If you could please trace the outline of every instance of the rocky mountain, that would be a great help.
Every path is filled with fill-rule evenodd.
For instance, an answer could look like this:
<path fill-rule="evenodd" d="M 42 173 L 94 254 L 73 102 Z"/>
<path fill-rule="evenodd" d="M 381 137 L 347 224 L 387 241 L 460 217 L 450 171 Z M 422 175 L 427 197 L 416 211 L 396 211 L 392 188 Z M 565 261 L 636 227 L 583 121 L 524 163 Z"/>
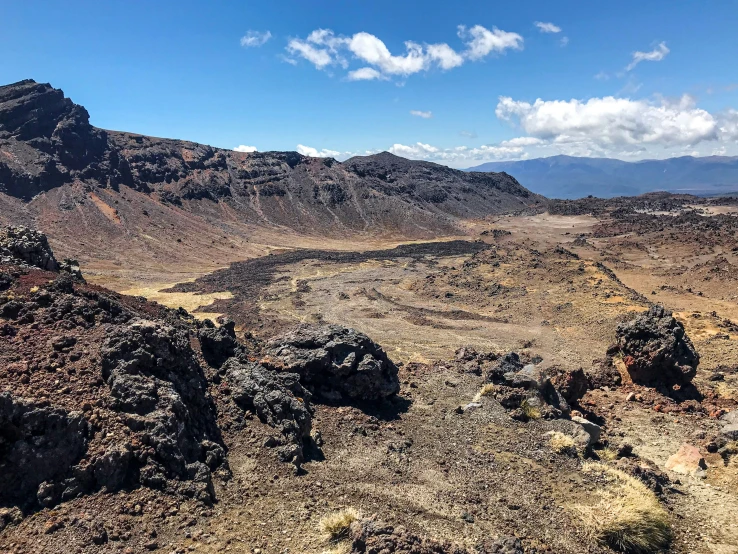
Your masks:
<path fill-rule="evenodd" d="M 330 158 L 310 158 L 294 152 L 242 153 L 179 140 L 161 139 L 124 132 L 102 130 L 90 125 L 88 112 L 51 86 L 28 80 L 0 87 L 0 219 L 33 224 L 46 232 L 57 249 L 76 257 L 85 253 L 68 251 L 59 242 L 66 233 L 71 240 L 78 227 L 88 236 L 107 236 L 112 241 L 123 232 L 130 237 L 173 237 L 246 233 L 245 226 L 255 226 L 304 235 L 342 237 L 356 235 L 415 238 L 457 234 L 461 220 L 540 207 L 546 200 L 526 189 L 506 173 L 467 173 L 431 163 L 406 160 L 386 153 L 339 162 Z"/>
<path fill-rule="evenodd" d="M 518 161 L 486 163 L 469 169 L 473 171 L 510 172 L 533 191 L 551 198 L 573 199 L 592 195 L 605 198 L 624 195 L 636 195 L 656 191 L 662 191 L 697 194 L 721 194 L 738 191 L 738 157 L 713 156 L 703 157 L 686 156 L 662 160 L 647 160 L 630 162 L 614 159 L 561 156 Z"/>

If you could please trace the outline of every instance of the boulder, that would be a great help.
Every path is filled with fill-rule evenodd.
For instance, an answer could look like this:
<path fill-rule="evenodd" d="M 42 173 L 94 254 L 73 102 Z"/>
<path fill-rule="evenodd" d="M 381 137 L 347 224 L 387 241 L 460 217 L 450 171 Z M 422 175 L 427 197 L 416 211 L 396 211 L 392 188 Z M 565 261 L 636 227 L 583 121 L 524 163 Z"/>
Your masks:
<path fill-rule="evenodd" d="M 729 440 L 738 441 L 738 423 L 731 423 L 721 428 L 721 433 Z"/>
<path fill-rule="evenodd" d="M 375 401 L 396 395 L 399 391 L 398 369 L 379 345 L 363 334 L 351 329 L 335 325 L 312 326 L 302 325 L 295 329 L 268 342 L 261 364 L 270 369 L 298 374 L 301 384 L 323 400 L 337 402 L 342 400 L 361 401 Z"/>
<path fill-rule="evenodd" d="M 251 362 L 244 362 L 236 358 L 231 358 L 222 366 L 233 393 L 232 398 L 243 410 L 253 410 L 261 421 L 279 430 L 288 443 L 280 449 L 280 457 L 285 461 L 291 461 L 297 465 L 304 461 L 304 443 L 310 439 L 312 423 L 312 413 L 309 405 L 310 393 L 301 386 L 298 374 L 272 371 L 259 364 Z"/>
<path fill-rule="evenodd" d="M 617 348 L 632 380 L 637 383 L 653 385 L 662 383 L 668 385 L 689 383 L 695 375 L 699 361 L 699 357 L 682 324 L 675 319 L 670 311 L 666 310 L 663 306 L 655 305 L 647 312 L 626 323 L 620 324 L 617 328 Z"/>
<path fill-rule="evenodd" d="M 590 444 L 593 444 L 599 442 L 602 430 L 600 426 L 582 417 L 576 416 L 572 416 L 571 419 L 574 422 L 582 426 L 585 432 L 589 435 L 590 439 Z"/>
<path fill-rule="evenodd" d="M 222 325 L 218 327 L 211 321 L 207 319 L 203 321 L 198 332 L 198 336 L 200 341 L 202 354 L 206 361 L 213 367 L 219 367 L 229 358 L 235 355 L 241 350 L 236 338 L 234 322 L 226 318 Z"/>
<path fill-rule="evenodd" d="M 432 539 L 424 538 L 409 532 L 405 528 L 386 525 L 367 519 L 363 519 L 352 522 L 349 532 L 349 538 L 351 542 L 350 554 L 364 554 L 404 552 L 416 554 L 470 554 L 466 550 L 447 542 L 440 542 Z"/>
<path fill-rule="evenodd" d="M 5 263 L 25 264 L 45 270 L 54 271 L 59 269 L 59 265 L 48 243 L 47 236 L 37 231 L 20 226 L 0 229 L 0 262 Z"/>
<path fill-rule="evenodd" d="M 677 452 L 668 459 L 665 465 L 666 469 L 680 474 L 698 476 L 703 476 L 704 472 L 707 468 L 705 461 L 698 448 L 692 445 L 684 443 Z"/>
<path fill-rule="evenodd" d="M 143 432 L 143 441 L 151 447 L 150 453 L 136 463 L 142 465 L 137 472 L 139 483 L 156 488 L 170 488 L 207 501 L 213 500 L 211 473 L 225 459 L 225 452 L 217 425 L 215 406 L 207 391 L 207 381 L 191 347 L 188 332 L 163 323 L 133 318 L 127 325 L 111 329 L 100 350 L 102 375 L 112 397 L 111 408 L 123 414 L 123 418 L 132 431 Z M 118 465 L 133 463 L 133 458 L 120 452 L 110 452 L 100 463 Z M 128 468 L 106 469 L 101 474 L 120 471 L 125 474 Z M 183 488 L 178 482 L 189 481 Z M 213 468 L 206 465 L 206 461 L 212 461 Z"/>
<path fill-rule="evenodd" d="M 80 461 L 87 449 L 88 433 L 87 422 L 81 412 L 71 412 L 59 408 L 38 406 L 13 397 L 10 393 L 2 393 L 0 397 L 0 503 L 23 506 L 36 500 L 37 492 L 43 483 L 61 483 L 67 476 L 69 468 Z"/>

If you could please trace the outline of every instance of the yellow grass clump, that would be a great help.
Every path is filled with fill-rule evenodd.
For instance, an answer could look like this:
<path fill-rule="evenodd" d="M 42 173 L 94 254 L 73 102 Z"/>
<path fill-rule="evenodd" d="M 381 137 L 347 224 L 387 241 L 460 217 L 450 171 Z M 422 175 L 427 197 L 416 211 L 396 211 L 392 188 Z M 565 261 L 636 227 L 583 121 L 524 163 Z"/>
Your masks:
<path fill-rule="evenodd" d="M 550 434 L 549 444 L 553 451 L 560 454 L 567 453 L 576 453 L 576 447 L 574 439 L 570 436 L 560 432 L 555 431 Z"/>
<path fill-rule="evenodd" d="M 495 385 L 493 384 L 489 383 L 484 385 L 483 385 L 478 394 L 479 397 L 489 396 L 493 394 L 495 391 Z"/>
<path fill-rule="evenodd" d="M 342 540 L 348 536 L 348 532 L 350 527 L 353 522 L 359 519 L 359 514 L 354 508 L 347 508 L 325 515 L 319 522 L 319 528 L 328 540 L 335 542 Z"/>
<path fill-rule="evenodd" d="M 605 486 L 597 492 L 598 501 L 591 505 L 578 505 L 574 508 L 579 515 L 588 533 L 600 542 L 614 549 L 631 554 L 647 554 L 659 551 L 669 545 L 671 538 L 671 528 L 668 514 L 652 491 L 635 478 L 622 471 L 600 463 L 585 463 L 582 472 L 596 475 L 605 480 Z"/>
<path fill-rule="evenodd" d="M 541 412 L 539 408 L 535 406 L 528 402 L 528 400 L 524 400 L 521 404 L 520 407 L 525 415 L 532 420 L 536 420 L 541 418 Z"/>

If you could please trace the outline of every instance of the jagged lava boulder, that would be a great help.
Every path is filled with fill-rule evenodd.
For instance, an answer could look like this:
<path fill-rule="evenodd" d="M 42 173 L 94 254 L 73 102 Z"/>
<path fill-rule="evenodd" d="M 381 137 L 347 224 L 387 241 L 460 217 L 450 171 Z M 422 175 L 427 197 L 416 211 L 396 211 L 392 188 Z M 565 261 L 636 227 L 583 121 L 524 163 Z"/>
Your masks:
<path fill-rule="evenodd" d="M 312 326 L 302 325 L 291 331 L 268 342 L 262 364 L 271 369 L 299 374 L 302 385 L 324 400 L 337 402 L 342 400 L 363 401 L 376 401 L 396 395 L 399 391 L 398 368 L 389 358 L 382 348 L 367 336 L 355 330 L 335 325 Z"/>
<path fill-rule="evenodd" d="M 674 318 L 671 312 L 659 305 L 654 305 L 647 312 L 626 323 L 621 324 L 616 328 L 617 344 L 610 349 L 610 353 L 619 353 L 632 380 L 637 383 L 646 384 L 685 384 L 691 382 L 696 373 L 700 358 L 684 329 L 683 325 Z"/>
<path fill-rule="evenodd" d="M 42 233 L 22 226 L 14 227 L 10 226 L 0 229 L 0 263 L 11 264 L 25 264 L 42 269 L 51 271 L 59 269 L 59 265 L 48 243 L 47 237 Z"/>
<path fill-rule="evenodd" d="M 298 374 L 272 371 L 255 362 L 246 362 L 234 357 L 226 361 L 223 368 L 232 392 L 232 397 L 238 406 L 245 410 L 252 410 L 262 422 L 280 431 L 284 440 L 279 449 L 279 456 L 282 461 L 288 461 L 298 466 L 304 461 L 304 445 L 309 439 L 312 426 L 312 411 L 309 404 L 311 395 L 300 383 Z"/>

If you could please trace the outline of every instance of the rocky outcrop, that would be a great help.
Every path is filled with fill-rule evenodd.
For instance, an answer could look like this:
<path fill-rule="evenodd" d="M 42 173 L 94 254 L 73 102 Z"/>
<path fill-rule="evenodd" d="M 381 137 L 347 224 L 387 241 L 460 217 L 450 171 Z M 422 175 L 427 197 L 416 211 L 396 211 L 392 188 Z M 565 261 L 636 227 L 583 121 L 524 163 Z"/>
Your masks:
<path fill-rule="evenodd" d="M 313 326 L 303 325 L 268 342 L 262 364 L 271 369 L 299 374 L 302 385 L 324 400 L 337 402 L 346 401 L 377 401 L 399 393 L 398 369 L 381 347 L 365 335 L 354 330 L 336 325 Z"/>
<path fill-rule="evenodd" d="M 52 271 L 59 269 L 59 265 L 48 243 L 47 237 L 40 232 L 23 227 L 7 227 L 0 230 L 0 263 L 9 264 L 25 264 L 42 269 Z"/>
<path fill-rule="evenodd" d="M 27 402 L 5 393 L 0 395 L 0 504 L 25 506 L 37 500 L 46 506 L 50 490 L 58 483 L 62 486 L 61 496 L 66 498 L 70 496 L 69 488 L 74 486 L 69 478 L 69 468 L 75 466 L 85 454 L 87 448 L 88 430 L 87 422 L 82 413 Z"/>
<path fill-rule="evenodd" d="M 202 354 L 206 361 L 213 367 L 220 367 L 227 359 L 236 355 L 243 350 L 236 339 L 235 328 L 235 323 L 227 319 L 218 328 L 209 320 L 205 319 L 198 331 Z"/>
<path fill-rule="evenodd" d="M 12 196 L 29 199 L 41 192 L 78 180 L 82 181 L 91 180 L 104 186 L 130 183 L 130 174 L 127 165 L 109 145 L 107 133 L 90 125 L 88 111 L 64 96 L 63 92 L 48 85 L 26 80 L 10 85 L 0 87 L 0 151 L 7 155 L 0 158 L 0 190 Z"/>
<path fill-rule="evenodd" d="M 486 381 L 492 385 L 485 392 L 491 395 L 505 408 L 511 411 L 511 416 L 516 419 L 525 420 L 538 417 L 549 418 L 556 418 L 568 415 L 571 410 L 569 403 L 561 392 L 553 383 L 543 368 L 533 363 L 524 363 L 516 352 L 511 352 L 502 357 L 495 366 L 487 372 Z M 566 384 L 566 379 L 559 379 Z M 575 395 L 571 397 L 577 399 Z"/>
<path fill-rule="evenodd" d="M 46 507 L 100 490 L 115 491 L 124 488 L 148 487 L 209 502 L 213 501 L 212 473 L 217 470 L 225 478 L 228 474 L 225 449 L 216 422 L 216 408 L 208 393 L 208 381 L 189 340 L 195 331 L 192 321 L 175 312 L 137 298 L 125 297 L 90 286 L 68 274 L 59 274 L 50 282 L 48 272 L 16 263 L 0 272 L 3 291 L 0 298 L 0 389 L 13 391 L 0 396 L 0 503 L 20 506 L 27 511 Z M 54 256 L 45 248 L 42 254 Z"/>
<path fill-rule="evenodd" d="M 142 484 L 158 488 L 168 486 L 168 480 L 191 481 L 186 492 L 204 499 L 213 497 L 210 473 L 224 462 L 225 450 L 220 444 L 215 407 L 207 392 L 207 382 L 190 346 L 188 333 L 158 322 L 135 319 L 123 327 L 112 330 L 101 349 L 102 376 L 110 389 L 113 410 L 125 414 L 124 420 L 131 430 L 141 433 L 141 439 L 150 449 L 137 460 L 138 479 Z M 175 488 L 182 489 L 177 482 Z"/>
<path fill-rule="evenodd" d="M 685 332 L 684 326 L 673 317 L 672 313 L 661 306 L 651 306 L 650 310 L 629 322 L 617 326 L 617 344 L 610 350 L 610 354 L 620 355 L 629 375 L 634 382 L 647 385 L 663 384 L 670 385 L 677 384 L 681 385 L 691 382 L 696 373 L 700 358 L 691 341 Z"/>
<path fill-rule="evenodd" d="M 261 421 L 280 431 L 283 437 L 279 450 L 279 456 L 282 461 L 288 461 L 298 466 L 304 461 L 304 445 L 309 440 L 312 426 L 312 411 L 309 405 L 310 393 L 303 388 L 297 374 L 271 371 L 256 363 L 243 361 L 231 357 L 223 367 L 232 391 L 232 399 L 244 410 L 252 410 Z"/>

